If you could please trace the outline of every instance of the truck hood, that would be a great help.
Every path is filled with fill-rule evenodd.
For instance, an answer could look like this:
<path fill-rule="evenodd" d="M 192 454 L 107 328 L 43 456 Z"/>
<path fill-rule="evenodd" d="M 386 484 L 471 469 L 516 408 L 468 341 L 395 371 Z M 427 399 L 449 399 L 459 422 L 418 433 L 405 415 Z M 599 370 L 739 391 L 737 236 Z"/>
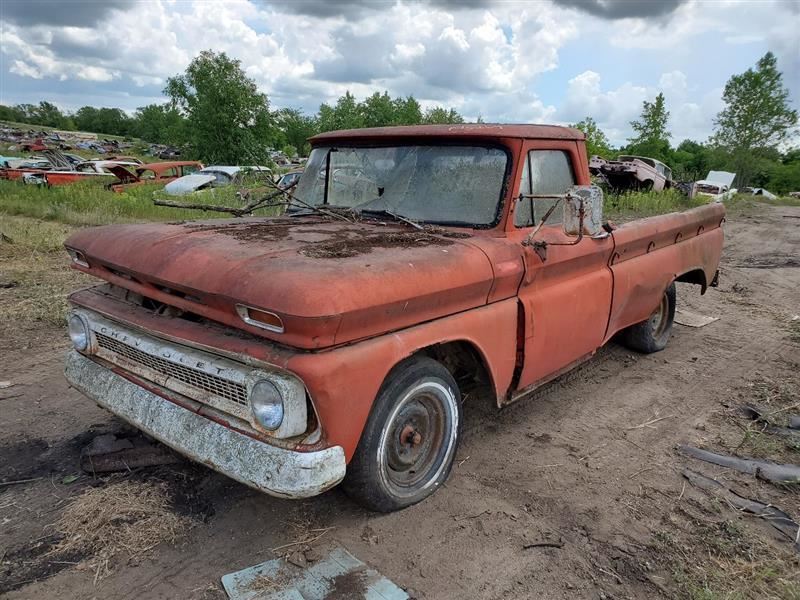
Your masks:
<path fill-rule="evenodd" d="M 163 303 L 297 348 L 322 348 L 384 333 L 486 304 L 493 282 L 493 269 L 485 251 L 471 233 L 450 231 L 423 232 L 409 226 L 368 222 L 348 223 L 314 215 L 291 218 L 255 218 L 162 224 L 116 225 L 83 230 L 70 237 L 65 245 L 84 254 L 88 267 L 73 262 L 74 267 Z M 237 303 L 279 315 L 285 331 L 279 333 L 248 325 L 236 311 Z"/>

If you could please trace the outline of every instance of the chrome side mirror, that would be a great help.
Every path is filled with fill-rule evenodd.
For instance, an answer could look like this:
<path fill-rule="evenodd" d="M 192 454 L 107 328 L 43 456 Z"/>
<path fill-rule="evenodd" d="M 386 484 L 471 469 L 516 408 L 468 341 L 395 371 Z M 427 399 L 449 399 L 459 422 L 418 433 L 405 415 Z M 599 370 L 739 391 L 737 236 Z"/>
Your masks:
<path fill-rule="evenodd" d="M 596 236 L 603 233 L 602 221 L 603 211 L 603 191 L 596 185 L 580 186 L 576 185 L 571 187 L 564 196 L 563 215 L 563 228 L 566 235 L 575 236 Z"/>

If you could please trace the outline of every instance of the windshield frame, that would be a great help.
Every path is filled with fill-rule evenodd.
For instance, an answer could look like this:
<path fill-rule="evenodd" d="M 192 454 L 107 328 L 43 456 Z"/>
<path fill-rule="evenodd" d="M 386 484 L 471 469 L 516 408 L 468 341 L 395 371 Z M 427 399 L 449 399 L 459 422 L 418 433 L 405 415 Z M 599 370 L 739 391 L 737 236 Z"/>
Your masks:
<path fill-rule="evenodd" d="M 327 202 L 327 190 L 330 172 L 329 168 L 331 149 L 389 148 L 413 146 L 418 147 L 475 147 L 495 149 L 500 150 L 505 154 L 506 160 L 493 220 L 488 223 L 472 223 L 464 221 L 431 221 L 414 219 L 415 222 L 447 227 L 457 227 L 486 230 L 495 228 L 502 222 L 510 181 L 514 166 L 514 154 L 510 147 L 496 140 L 488 140 L 481 138 L 459 138 L 455 140 L 448 138 L 425 140 L 416 139 L 384 141 L 362 141 L 347 139 L 339 140 L 330 138 L 322 140 L 317 144 L 312 146 L 312 150 L 323 149 L 329 150 L 326 154 L 322 168 L 326 170 L 325 181 L 325 198 Z M 331 207 L 337 205 L 321 204 L 314 206 Z M 306 174 L 310 173 L 306 168 L 300 178 Z"/>

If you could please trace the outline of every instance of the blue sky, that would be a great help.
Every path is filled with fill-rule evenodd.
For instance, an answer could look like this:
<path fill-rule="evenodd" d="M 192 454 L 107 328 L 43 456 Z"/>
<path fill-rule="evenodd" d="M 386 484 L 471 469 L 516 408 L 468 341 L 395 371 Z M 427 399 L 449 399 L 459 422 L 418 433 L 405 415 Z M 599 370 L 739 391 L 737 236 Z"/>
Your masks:
<path fill-rule="evenodd" d="M 289 1 L 118 0 L 3 0 L 0 6 L 0 103 L 10 104 L 48 100 L 72 111 L 83 105 L 117 106 L 127 110 L 162 100 L 160 92 L 166 78 L 182 71 L 194 55 L 207 48 L 234 55 L 276 107 L 291 106 L 311 112 L 349 90 L 359 97 L 387 89 L 393 96 L 413 94 L 426 106 L 438 104 L 453 107 L 469 118 L 480 116 L 486 121 L 570 123 L 592 115 L 615 143 L 622 144 L 630 134 L 629 121 L 639 114 L 642 102 L 662 91 L 666 94 L 674 143 L 686 138 L 705 140 L 711 132 L 714 115 L 720 110 L 722 88 L 729 77 L 752 66 L 768 49 L 776 54 L 796 108 L 800 103 L 800 5 L 793 0 L 709 1 L 687 0 L 460 0 L 299 0 Z"/>

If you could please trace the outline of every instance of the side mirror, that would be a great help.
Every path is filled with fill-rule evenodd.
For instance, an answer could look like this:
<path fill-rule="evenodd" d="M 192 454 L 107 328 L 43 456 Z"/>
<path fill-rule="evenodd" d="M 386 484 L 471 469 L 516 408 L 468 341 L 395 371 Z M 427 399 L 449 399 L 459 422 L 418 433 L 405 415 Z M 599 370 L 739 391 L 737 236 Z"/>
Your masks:
<path fill-rule="evenodd" d="M 604 233 L 602 225 L 603 201 L 603 192 L 598 186 L 590 185 L 588 186 L 572 186 L 564 197 L 563 216 L 563 226 L 565 234 L 572 236 L 595 236 Z"/>

